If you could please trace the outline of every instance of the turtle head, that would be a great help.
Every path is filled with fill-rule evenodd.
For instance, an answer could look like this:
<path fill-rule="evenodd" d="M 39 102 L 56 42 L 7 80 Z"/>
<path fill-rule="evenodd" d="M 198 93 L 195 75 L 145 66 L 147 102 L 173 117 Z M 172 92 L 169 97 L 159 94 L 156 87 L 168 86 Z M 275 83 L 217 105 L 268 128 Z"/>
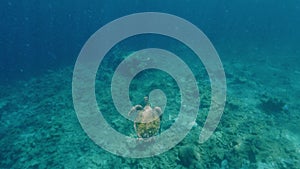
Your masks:
<path fill-rule="evenodd" d="M 144 99 L 145 106 L 150 105 L 148 96 L 145 96 Z"/>

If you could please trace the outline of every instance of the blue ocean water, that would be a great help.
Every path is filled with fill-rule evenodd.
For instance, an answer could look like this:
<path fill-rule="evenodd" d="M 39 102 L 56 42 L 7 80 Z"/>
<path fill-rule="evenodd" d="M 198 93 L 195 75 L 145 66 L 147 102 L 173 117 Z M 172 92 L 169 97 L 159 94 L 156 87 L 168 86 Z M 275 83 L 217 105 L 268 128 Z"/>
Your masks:
<path fill-rule="evenodd" d="M 300 48 L 300 2 L 296 0 L 284 1 L 225 1 L 168 0 L 163 2 L 155 1 L 94 0 L 88 1 L 42 1 L 30 0 L 28 1 L 0 1 L 0 12 L 0 118 L 1 122 L 0 137 L 1 150 L 0 155 L 0 168 L 281 168 L 300 168 L 300 112 L 298 99 L 300 95 L 300 72 L 299 68 Z M 210 81 L 202 62 L 188 46 L 170 37 L 151 34 L 134 36 L 120 42 L 108 52 L 98 70 L 95 93 L 99 105 L 105 119 L 117 131 L 133 138 L 138 137 L 133 123 L 119 114 L 112 97 L 111 84 L 114 72 L 120 63 L 133 52 L 146 48 L 161 48 L 175 53 L 190 67 L 196 79 L 201 101 L 197 118 L 194 126 L 187 136 L 173 148 L 159 155 L 147 158 L 128 158 L 114 155 L 98 146 L 87 136 L 77 119 L 72 98 L 72 83 L 73 69 L 77 58 L 85 43 L 99 28 L 120 17 L 140 12 L 158 12 L 171 14 L 182 18 L 197 26 L 209 39 L 218 53 L 225 71 L 227 88 L 225 109 L 219 124 L 212 137 L 206 143 L 199 143 L 198 138 L 211 104 Z M 144 107 L 143 98 L 155 89 L 163 90 L 168 100 L 160 123 L 161 132 L 167 131 L 176 122 L 181 104 L 180 90 L 174 79 L 165 72 L 153 69 L 139 73 L 130 84 L 129 95 L 132 105 L 140 104 Z"/>

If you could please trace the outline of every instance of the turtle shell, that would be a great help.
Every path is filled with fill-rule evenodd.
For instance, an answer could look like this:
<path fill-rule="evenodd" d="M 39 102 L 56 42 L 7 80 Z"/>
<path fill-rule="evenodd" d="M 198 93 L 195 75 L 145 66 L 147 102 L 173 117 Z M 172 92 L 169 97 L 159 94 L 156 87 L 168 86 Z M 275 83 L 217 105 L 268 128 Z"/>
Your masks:
<path fill-rule="evenodd" d="M 135 129 L 137 134 L 143 138 L 148 138 L 156 135 L 157 134 L 158 134 L 160 127 L 160 118 L 155 112 L 154 114 L 154 110 L 152 110 L 152 119 L 148 119 L 149 122 L 135 122 Z M 140 111 L 137 116 L 136 121 L 140 121 L 141 118 L 143 118 L 143 111 Z"/>

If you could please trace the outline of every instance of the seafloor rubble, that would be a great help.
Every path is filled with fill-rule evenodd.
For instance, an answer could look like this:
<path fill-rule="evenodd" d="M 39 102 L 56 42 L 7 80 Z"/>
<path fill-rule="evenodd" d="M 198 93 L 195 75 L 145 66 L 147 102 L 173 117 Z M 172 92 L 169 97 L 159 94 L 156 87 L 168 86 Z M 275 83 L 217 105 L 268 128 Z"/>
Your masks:
<path fill-rule="evenodd" d="M 206 142 L 201 145 L 198 141 L 199 133 L 202 127 L 210 105 L 209 84 L 204 80 L 199 83 L 201 98 L 201 105 L 195 126 L 184 140 L 167 152 L 151 158 L 139 159 L 132 159 L 115 156 L 105 151 L 92 142 L 84 132 L 78 121 L 73 107 L 71 90 L 72 68 L 68 68 L 53 72 L 8 86 L 0 86 L 0 112 L 1 118 L 0 138 L 1 153 L 0 168 L 143 168 L 235 168 L 247 169 L 256 168 L 284 168 L 295 169 L 300 167 L 300 144 L 299 121 L 300 117 L 299 106 L 293 93 L 287 95 L 281 92 L 285 86 L 300 91 L 287 84 L 283 86 L 273 83 L 276 87 L 269 86 L 262 81 L 256 79 L 255 72 L 240 64 L 230 64 L 230 67 L 225 64 L 228 88 L 226 107 L 220 123 L 212 137 Z M 162 123 L 162 130 L 168 129 L 176 119 L 180 97 L 174 81 L 165 73 L 153 72 L 141 74 L 130 86 L 136 89 L 131 95 L 133 102 L 138 103 L 152 86 L 163 86 L 165 92 L 169 94 L 168 103 Z M 135 136 L 133 125 L 121 118 L 113 107 L 109 93 L 109 85 L 102 79 L 109 78 L 111 74 L 110 70 L 96 80 L 97 101 L 103 106 L 99 109 L 112 113 L 104 117 L 118 131 L 131 136 Z M 198 79 L 205 78 L 204 72 L 196 75 Z M 164 79 L 155 82 L 151 79 Z"/>

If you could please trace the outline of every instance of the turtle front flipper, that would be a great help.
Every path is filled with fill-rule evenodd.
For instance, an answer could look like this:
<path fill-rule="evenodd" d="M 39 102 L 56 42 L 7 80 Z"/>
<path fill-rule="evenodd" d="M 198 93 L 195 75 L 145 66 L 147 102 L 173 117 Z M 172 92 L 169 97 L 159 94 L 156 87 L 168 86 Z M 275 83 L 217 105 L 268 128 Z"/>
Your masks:
<path fill-rule="evenodd" d="M 143 108 L 141 105 L 137 105 L 133 107 L 132 107 L 130 111 L 129 110 L 128 115 L 129 117 L 131 113 L 144 109 Z"/>

